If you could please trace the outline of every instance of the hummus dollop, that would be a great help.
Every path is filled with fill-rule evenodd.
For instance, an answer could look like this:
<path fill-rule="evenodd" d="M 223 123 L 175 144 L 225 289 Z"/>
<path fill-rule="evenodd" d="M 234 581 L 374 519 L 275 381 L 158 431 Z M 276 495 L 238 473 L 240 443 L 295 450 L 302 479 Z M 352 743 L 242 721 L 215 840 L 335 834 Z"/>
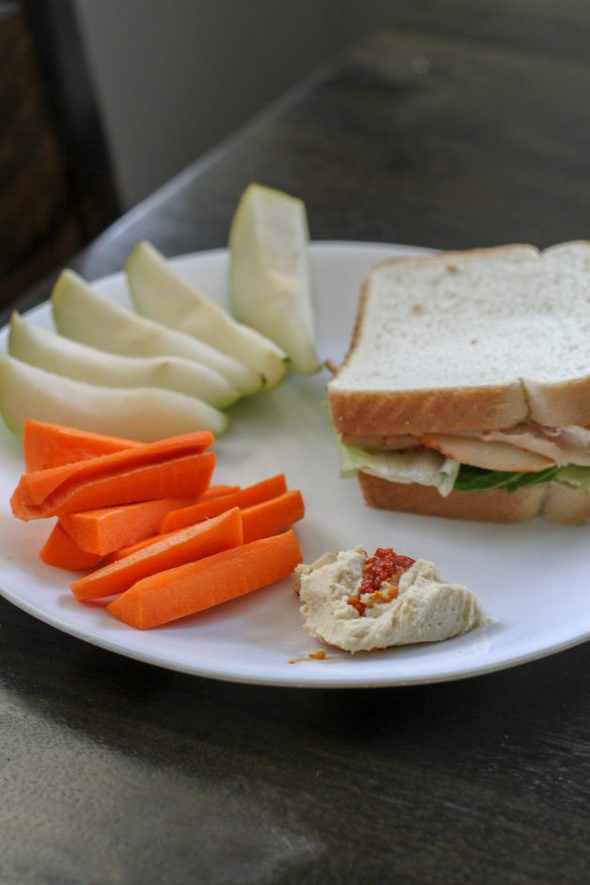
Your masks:
<path fill-rule="evenodd" d="M 478 598 L 464 586 L 442 582 L 434 562 L 418 559 L 400 576 L 396 597 L 380 601 L 380 594 L 364 596 L 362 610 L 353 604 L 358 595 L 368 554 L 361 546 L 350 550 L 326 554 L 312 564 L 302 564 L 296 568 L 299 584 L 300 609 L 305 628 L 311 636 L 352 653 L 382 649 L 393 646 L 445 640 L 489 623 Z"/>

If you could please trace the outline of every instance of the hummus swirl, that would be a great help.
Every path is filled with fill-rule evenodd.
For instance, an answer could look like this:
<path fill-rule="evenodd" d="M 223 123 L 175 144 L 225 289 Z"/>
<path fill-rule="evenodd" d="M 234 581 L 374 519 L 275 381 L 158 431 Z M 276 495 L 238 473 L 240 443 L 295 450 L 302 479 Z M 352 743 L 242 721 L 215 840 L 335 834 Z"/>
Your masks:
<path fill-rule="evenodd" d="M 476 596 L 463 585 L 442 582 L 434 563 L 419 559 L 400 576 L 397 596 L 388 601 L 373 600 L 368 593 L 362 612 L 352 602 L 357 599 L 367 556 L 363 548 L 357 547 L 351 550 L 326 554 L 312 564 L 302 564 L 295 569 L 299 579 L 300 609 L 305 628 L 309 634 L 323 642 L 353 653 L 415 643 L 441 641 L 489 623 Z"/>

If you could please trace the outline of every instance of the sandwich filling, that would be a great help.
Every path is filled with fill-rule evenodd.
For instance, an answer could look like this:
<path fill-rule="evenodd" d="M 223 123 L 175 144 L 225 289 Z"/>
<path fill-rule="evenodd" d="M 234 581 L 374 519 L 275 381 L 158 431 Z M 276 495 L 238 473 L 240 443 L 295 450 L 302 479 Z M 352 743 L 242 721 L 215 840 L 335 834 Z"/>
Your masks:
<path fill-rule="evenodd" d="M 509 491 L 528 485 L 549 482 L 557 482 L 590 496 L 590 428 L 581 426 L 549 427 L 533 423 L 520 423 L 507 429 L 457 432 L 450 434 L 435 433 L 403 434 L 392 436 L 366 436 L 344 435 L 339 438 L 340 470 L 342 476 L 353 476 L 359 471 L 398 483 L 415 483 L 435 487 L 445 497 L 454 489 L 473 492 L 504 488 Z"/>

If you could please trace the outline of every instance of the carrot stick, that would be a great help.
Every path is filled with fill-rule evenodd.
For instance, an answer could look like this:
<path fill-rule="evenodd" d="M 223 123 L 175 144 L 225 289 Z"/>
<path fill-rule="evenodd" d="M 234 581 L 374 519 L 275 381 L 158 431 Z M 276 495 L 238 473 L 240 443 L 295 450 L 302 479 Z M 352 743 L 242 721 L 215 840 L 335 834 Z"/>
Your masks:
<path fill-rule="evenodd" d="M 243 508 L 269 499 L 285 492 L 287 489 L 286 479 L 284 474 L 277 474 L 248 486 L 243 488 L 240 493 L 240 497 L 239 506 Z"/>
<path fill-rule="evenodd" d="M 240 508 L 244 526 L 244 543 L 283 531 L 304 517 L 304 504 L 302 496 L 299 490 L 292 490 L 269 500 L 246 508 Z M 123 547 L 113 552 L 111 559 L 119 559 L 158 541 L 159 538 L 168 536 L 181 529 L 174 529 L 166 533 L 155 534 L 129 546 Z M 194 524 L 217 514 L 212 511 L 200 520 L 195 520 Z M 235 495 L 229 495 L 220 500 L 235 499 Z M 218 503 L 216 499 L 205 503 L 209 504 Z M 192 505 L 182 509 L 193 510 Z"/>
<path fill-rule="evenodd" d="M 115 546 L 105 554 L 109 561 L 122 558 L 144 547 L 148 544 L 158 540 L 163 536 L 159 530 L 160 517 L 156 526 L 152 526 L 152 530 L 145 533 L 144 537 L 135 536 L 137 540 Z M 198 498 L 199 501 L 211 501 L 239 488 L 240 487 L 218 484 L 213 486 L 209 486 Z M 70 516 L 65 516 L 61 518 L 62 523 L 70 519 L 77 520 L 78 514 L 73 514 Z M 176 501 L 175 510 L 182 499 L 163 499 L 167 501 Z M 133 507 L 137 505 L 122 505 L 122 510 L 126 507 Z M 230 507 L 225 507 L 219 512 L 223 512 Z M 101 512 L 103 511 L 87 511 L 87 513 Z M 211 516 L 218 515 L 217 513 L 210 513 Z M 119 510 L 119 508 L 113 508 L 113 510 Z"/>
<path fill-rule="evenodd" d="M 150 443 L 145 443 L 125 450 L 41 470 L 28 472 L 21 476 L 13 497 L 17 508 L 20 503 L 24 505 L 39 505 L 61 486 L 74 480 L 78 483 L 101 476 L 110 475 L 143 464 L 152 464 L 169 458 L 201 452 L 210 447 L 214 439 L 210 431 L 197 431 Z"/>
<path fill-rule="evenodd" d="M 56 515 L 61 516 L 70 513 L 120 504 L 125 504 L 168 497 L 180 497 L 191 491 L 197 498 L 209 484 L 214 468 L 215 456 L 212 451 L 175 458 L 155 464 L 147 464 L 121 474 L 100 478 L 69 491 L 65 499 L 61 494 L 53 505 Z"/>
<path fill-rule="evenodd" d="M 287 488 L 284 474 L 279 474 L 256 483 L 242 489 L 238 489 L 231 493 L 224 499 L 215 499 L 215 502 L 201 499 L 193 504 L 168 513 L 163 519 L 159 529 L 162 533 L 175 530 L 194 523 L 222 512 L 225 504 L 226 508 L 237 506 L 244 508 L 262 502 L 285 492 Z"/>
<path fill-rule="evenodd" d="M 233 507 L 239 506 L 239 491 L 211 498 L 201 499 L 191 504 L 176 509 L 164 514 L 158 529 L 161 533 L 170 532 L 215 516 Z"/>
<path fill-rule="evenodd" d="M 112 562 L 72 583 L 70 588 L 78 600 L 83 601 L 109 596 L 124 592 L 138 580 L 192 561 L 242 544 L 243 534 L 240 511 L 236 508 L 211 520 L 182 530 L 171 536 L 163 537 L 156 543 L 127 557 Z"/>
<path fill-rule="evenodd" d="M 214 485 L 210 485 L 202 494 L 199 498 L 200 501 L 207 500 L 229 494 L 239 490 L 239 486 L 234 486 L 223 484 L 216 484 Z"/>
<path fill-rule="evenodd" d="M 139 442 L 131 440 L 99 434 L 49 422 L 43 422 L 29 419 L 24 422 L 23 437 L 23 456 L 27 472 L 45 469 L 138 446 Z"/>
<path fill-rule="evenodd" d="M 82 550 L 67 533 L 58 520 L 54 526 L 39 554 L 42 561 L 49 565 L 64 569 L 75 571 L 95 567 L 102 561 L 102 556 Z"/>
<path fill-rule="evenodd" d="M 236 487 L 218 485 L 207 488 L 195 503 L 203 505 L 199 513 L 201 518 L 189 520 L 182 520 L 178 526 L 165 531 L 161 528 L 165 517 L 151 535 L 128 545 L 122 546 L 112 551 L 109 556 L 110 561 L 122 558 L 148 546 L 163 537 L 172 534 L 181 529 L 221 514 L 235 506 L 236 495 L 232 493 L 240 489 Z M 180 512 L 186 508 L 183 507 L 172 512 Z M 227 494 L 223 492 L 224 488 L 230 490 Z M 187 511 L 193 505 L 186 505 Z"/>
<path fill-rule="evenodd" d="M 199 454 L 187 455 L 151 464 L 143 464 L 128 470 L 80 482 L 65 483 L 39 505 L 25 505 L 20 501 L 15 513 L 20 518 L 26 520 L 56 515 L 61 516 L 76 512 L 160 498 L 186 496 L 189 492 L 197 497 L 208 485 L 213 471 L 215 456 L 213 452 L 204 452 Z"/>
<path fill-rule="evenodd" d="M 299 490 L 291 490 L 269 500 L 245 508 L 241 511 L 244 530 L 244 543 L 282 532 L 304 517 L 304 504 L 302 496 Z"/>
<path fill-rule="evenodd" d="M 137 542 L 120 548 L 107 555 L 107 561 L 112 562 L 123 558 L 143 549 L 151 544 L 158 542 L 163 538 L 168 538 L 169 536 L 183 529 L 178 529 L 171 532 L 163 533 L 157 532 L 148 537 Z M 190 526 L 186 526 L 182 528 L 190 528 Z M 195 523 L 192 525 L 197 525 L 201 523 Z"/>
<path fill-rule="evenodd" d="M 150 576 L 139 581 L 110 603 L 107 608 L 116 618 L 138 629 L 148 629 L 198 612 L 266 586 L 289 576 L 303 559 L 295 533 L 291 530 L 282 534 L 260 539 Z"/>
<path fill-rule="evenodd" d="M 61 524 L 66 531 L 76 542 L 81 549 L 104 556 L 122 548 L 136 543 L 155 534 L 164 515 L 171 510 L 176 509 L 183 503 L 187 502 L 187 498 L 163 498 L 67 514 L 61 517 Z"/>

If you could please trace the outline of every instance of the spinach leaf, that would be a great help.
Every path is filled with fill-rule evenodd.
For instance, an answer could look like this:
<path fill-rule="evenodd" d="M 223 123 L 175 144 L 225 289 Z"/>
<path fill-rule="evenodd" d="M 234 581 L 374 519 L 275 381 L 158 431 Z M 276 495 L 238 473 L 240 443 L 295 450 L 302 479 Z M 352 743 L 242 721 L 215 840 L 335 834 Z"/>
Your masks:
<path fill-rule="evenodd" d="M 546 482 L 556 477 L 560 469 L 558 466 L 553 466 L 540 471 L 534 471 L 517 473 L 513 472 L 489 470 L 462 464 L 453 488 L 468 492 L 485 491 L 496 489 L 504 489 L 510 492 L 525 486 Z"/>

